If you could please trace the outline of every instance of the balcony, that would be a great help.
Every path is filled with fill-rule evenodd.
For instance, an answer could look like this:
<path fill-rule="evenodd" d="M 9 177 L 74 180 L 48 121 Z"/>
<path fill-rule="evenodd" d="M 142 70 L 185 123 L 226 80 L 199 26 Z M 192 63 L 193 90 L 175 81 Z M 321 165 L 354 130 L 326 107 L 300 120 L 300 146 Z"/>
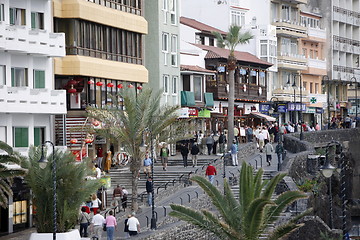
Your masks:
<path fill-rule="evenodd" d="M 279 35 L 288 37 L 303 38 L 307 37 L 307 28 L 302 24 L 299 22 L 282 19 L 275 19 L 273 23 L 276 27 L 276 34 Z"/>
<path fill-rule="evenodd" d="M 285 0 L 282 2 L 288 2 L 292 4 L 307 4 L 308 1 L 306 0 Z"/>
<path fill-rule="evenodd" d="M 0 50 L 6 50 L 10 52 L 20 52 L 28 54 L 34 54 L 47 56 L 54 57 L 60 57 L 65 56 L 65 33 L 50 33 L 45 30 L 35 30 L 29 29 L 24 26 L 7 25 L 3 22 L 0 22 Z"/>
<path fill-rule="evenodd" d="M 278 89 L 273 90 L 273 96 L 277 97 L 278 99 L 278 101 L 285 102 L 294 102 L 294 89 L 291 87 L 285 87 L 282 89 L 278 88 Z M 304 89 L 303 89 L 301 93 L 303 103 L 309 102 L 309 92 Z M 295 89 L 295 96 L 296 102 L 300 102 L 300 88 L 296 88 L 298 89 Z"/>
<path fill-rule="evenodd" d="M 1 112 L 10 113 L 23 113 L 46 114 L 66 114 L 66 90 L 33 89 L 28 88 L 30 87 L 16 87 L 0 86 L 0 106 Z"/>
<path fill-rule="evenodd" d="M 308 27 L 307 29 L 308 35 L 308 39 L 312 41 L 319 42 L 325 42 L 326 40 L 326 31 L 325 29 L 315 28 Z"/>
<path fill-rule="evenodd" d="M 340 6 L 333 6 L 333 19 L 336 21 L 342 22 L 344 23 L 353 25 L 358 26 L 360 25 L 360 13 L 355 11 L 354 11 L 339 7 Z"/>
<path fill-rule="evenodd" d="M 313 59 L 310 58 L 306 60 L 308 61 L 307 63 L 308 67 L 307 71 L 303 71 L 303 73 L 315 75 L 326 75 L 326 62 L 325 60 Z"/>
<path fill-rule="evenodd" d="M 304 55 L 295 54 L 280 52 L 278 55 L 278 68 L 282 68 L 294 70 L 307 70 L 307 60 Z"/>
<path fill-rule="evenodd" d="M 267 97 L 267 95 L 266 86 L 262 86 L 251 84 L 244 83 L 240 83 L 236 82 L 235 84 L 235 88 L 234 92 L 235 100 L 244 101 L 253 101 L 255 102 L 266 101 Z M 221 100 L 228 99 L 228 85 L 223 82 L 215 81 L 207 81 L 206 84 L 206 91 L 209 92 L 213 93 L 214 99 L 217 100 Z"/>

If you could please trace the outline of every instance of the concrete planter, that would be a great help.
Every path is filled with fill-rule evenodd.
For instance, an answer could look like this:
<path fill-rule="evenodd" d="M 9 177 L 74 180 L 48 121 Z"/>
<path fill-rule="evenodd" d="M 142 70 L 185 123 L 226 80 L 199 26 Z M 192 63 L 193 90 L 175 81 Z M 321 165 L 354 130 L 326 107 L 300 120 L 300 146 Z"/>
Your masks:
<path fill-rule="evenodd" d="M 56 235 L 56 239 L 59 240 L 81 240 L 80 234 L 78 229 L 73 229 L 75 230 L 70 230 L 69 232 L 63 233 L 57 233 Z M 53 238 L 53 234 L 51 233 L 32 233 L 29 240 L 52 240 Z"/>

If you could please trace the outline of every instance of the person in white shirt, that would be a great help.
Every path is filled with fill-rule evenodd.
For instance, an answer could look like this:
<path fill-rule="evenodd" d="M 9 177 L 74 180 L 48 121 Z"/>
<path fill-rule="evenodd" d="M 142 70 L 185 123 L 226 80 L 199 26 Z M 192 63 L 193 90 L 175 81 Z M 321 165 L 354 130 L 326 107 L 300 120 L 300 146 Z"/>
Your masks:
<path fill-rule="evenodd" d="M 104 217 L 100 214 L 100 210 L 98 208 L 96 214 L 92 219 L 91 224 L 91 230 L 93 233 L 93 239 L 97 238 L 99 240 L 101 239 L 103 230 L 103 225 L 105 222 L 105 221 Z"/>
<path fill-rule="evenodd" d="M 138 234 L 140 231 L 140 224 L 138 220 L 133 213 L 132 216 L 128 219 L 127 226 L 128 224 L 129 234 L 130 236 L 134 236 Z"/>
<path fill-rule="evenodd" d="M 259 148 L 260 152 L 262 152 L 264 147 L 265 136 L 262 130 L 261 129 L 258 135 L 259 144 Z"/>
<path fill-rule="evenodd" d="M 96 178 L 99 179 L 101 178 L 101 170 L 97 164 L 95 164 L 95 166 Z"/>

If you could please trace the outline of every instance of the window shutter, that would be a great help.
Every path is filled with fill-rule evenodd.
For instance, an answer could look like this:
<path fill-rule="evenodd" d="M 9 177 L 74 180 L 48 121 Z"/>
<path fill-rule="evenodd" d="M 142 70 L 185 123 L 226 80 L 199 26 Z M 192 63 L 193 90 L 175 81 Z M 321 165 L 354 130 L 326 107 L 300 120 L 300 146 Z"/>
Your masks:
<path fill-rule="evenodd" d="M 14 128 L 14 137 L 15 135 L 14 142 L 14 147 L 28 147 L 28 128 Z"/>
<path fill-rule="evenodd" d="M 11 8 L 9 9 L 10 13 L 10 23 L 11 25 L 15 25 L 15 9 L 13 8 Z"/>
<path fill-rule="evenodd" d="M 31 12 L 31 28 L 34 29 L 36 28 L 36 13 L 35 12 Z"/>
<path fill-rule="evenodd" d="M 40 144 L 40 133 L 41 131 L 40 130 L 42 129 L 38 128 L 34 128 L 34 146 L 40 146 L 41 142 Z"/>
<path fill-rule="evenodd" d="M 15 69 L 13 68 L 11 68 L 11 86 L 14 87 L 16 86 L 15 81 Z"/>

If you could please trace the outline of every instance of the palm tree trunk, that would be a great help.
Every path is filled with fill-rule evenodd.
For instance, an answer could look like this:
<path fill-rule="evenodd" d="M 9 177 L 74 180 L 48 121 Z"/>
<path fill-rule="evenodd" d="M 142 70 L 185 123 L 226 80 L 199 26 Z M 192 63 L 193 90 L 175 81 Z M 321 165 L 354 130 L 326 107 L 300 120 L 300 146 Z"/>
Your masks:
<path fill-rule="evenodd" d="M 228 105 L 228 137 L 227 141 L 228 141 L 227 149 L 230 150 L 231 145 L 234 138 L 234 90 L 235 86 L 234 77 L 234 73 L 236 65 L 236 59 L 232 56 L 230 54 L 228 61 L 228 76 L 229 80 Z"/>
<path fill-rule="evenodd" d="M 138 200 L 137 202 L 138 194 L 138 176 L 139 170 L 133 170 L 132 173 L 132 195 L 131 210 L 136 212 L 138 209 Z"/>

